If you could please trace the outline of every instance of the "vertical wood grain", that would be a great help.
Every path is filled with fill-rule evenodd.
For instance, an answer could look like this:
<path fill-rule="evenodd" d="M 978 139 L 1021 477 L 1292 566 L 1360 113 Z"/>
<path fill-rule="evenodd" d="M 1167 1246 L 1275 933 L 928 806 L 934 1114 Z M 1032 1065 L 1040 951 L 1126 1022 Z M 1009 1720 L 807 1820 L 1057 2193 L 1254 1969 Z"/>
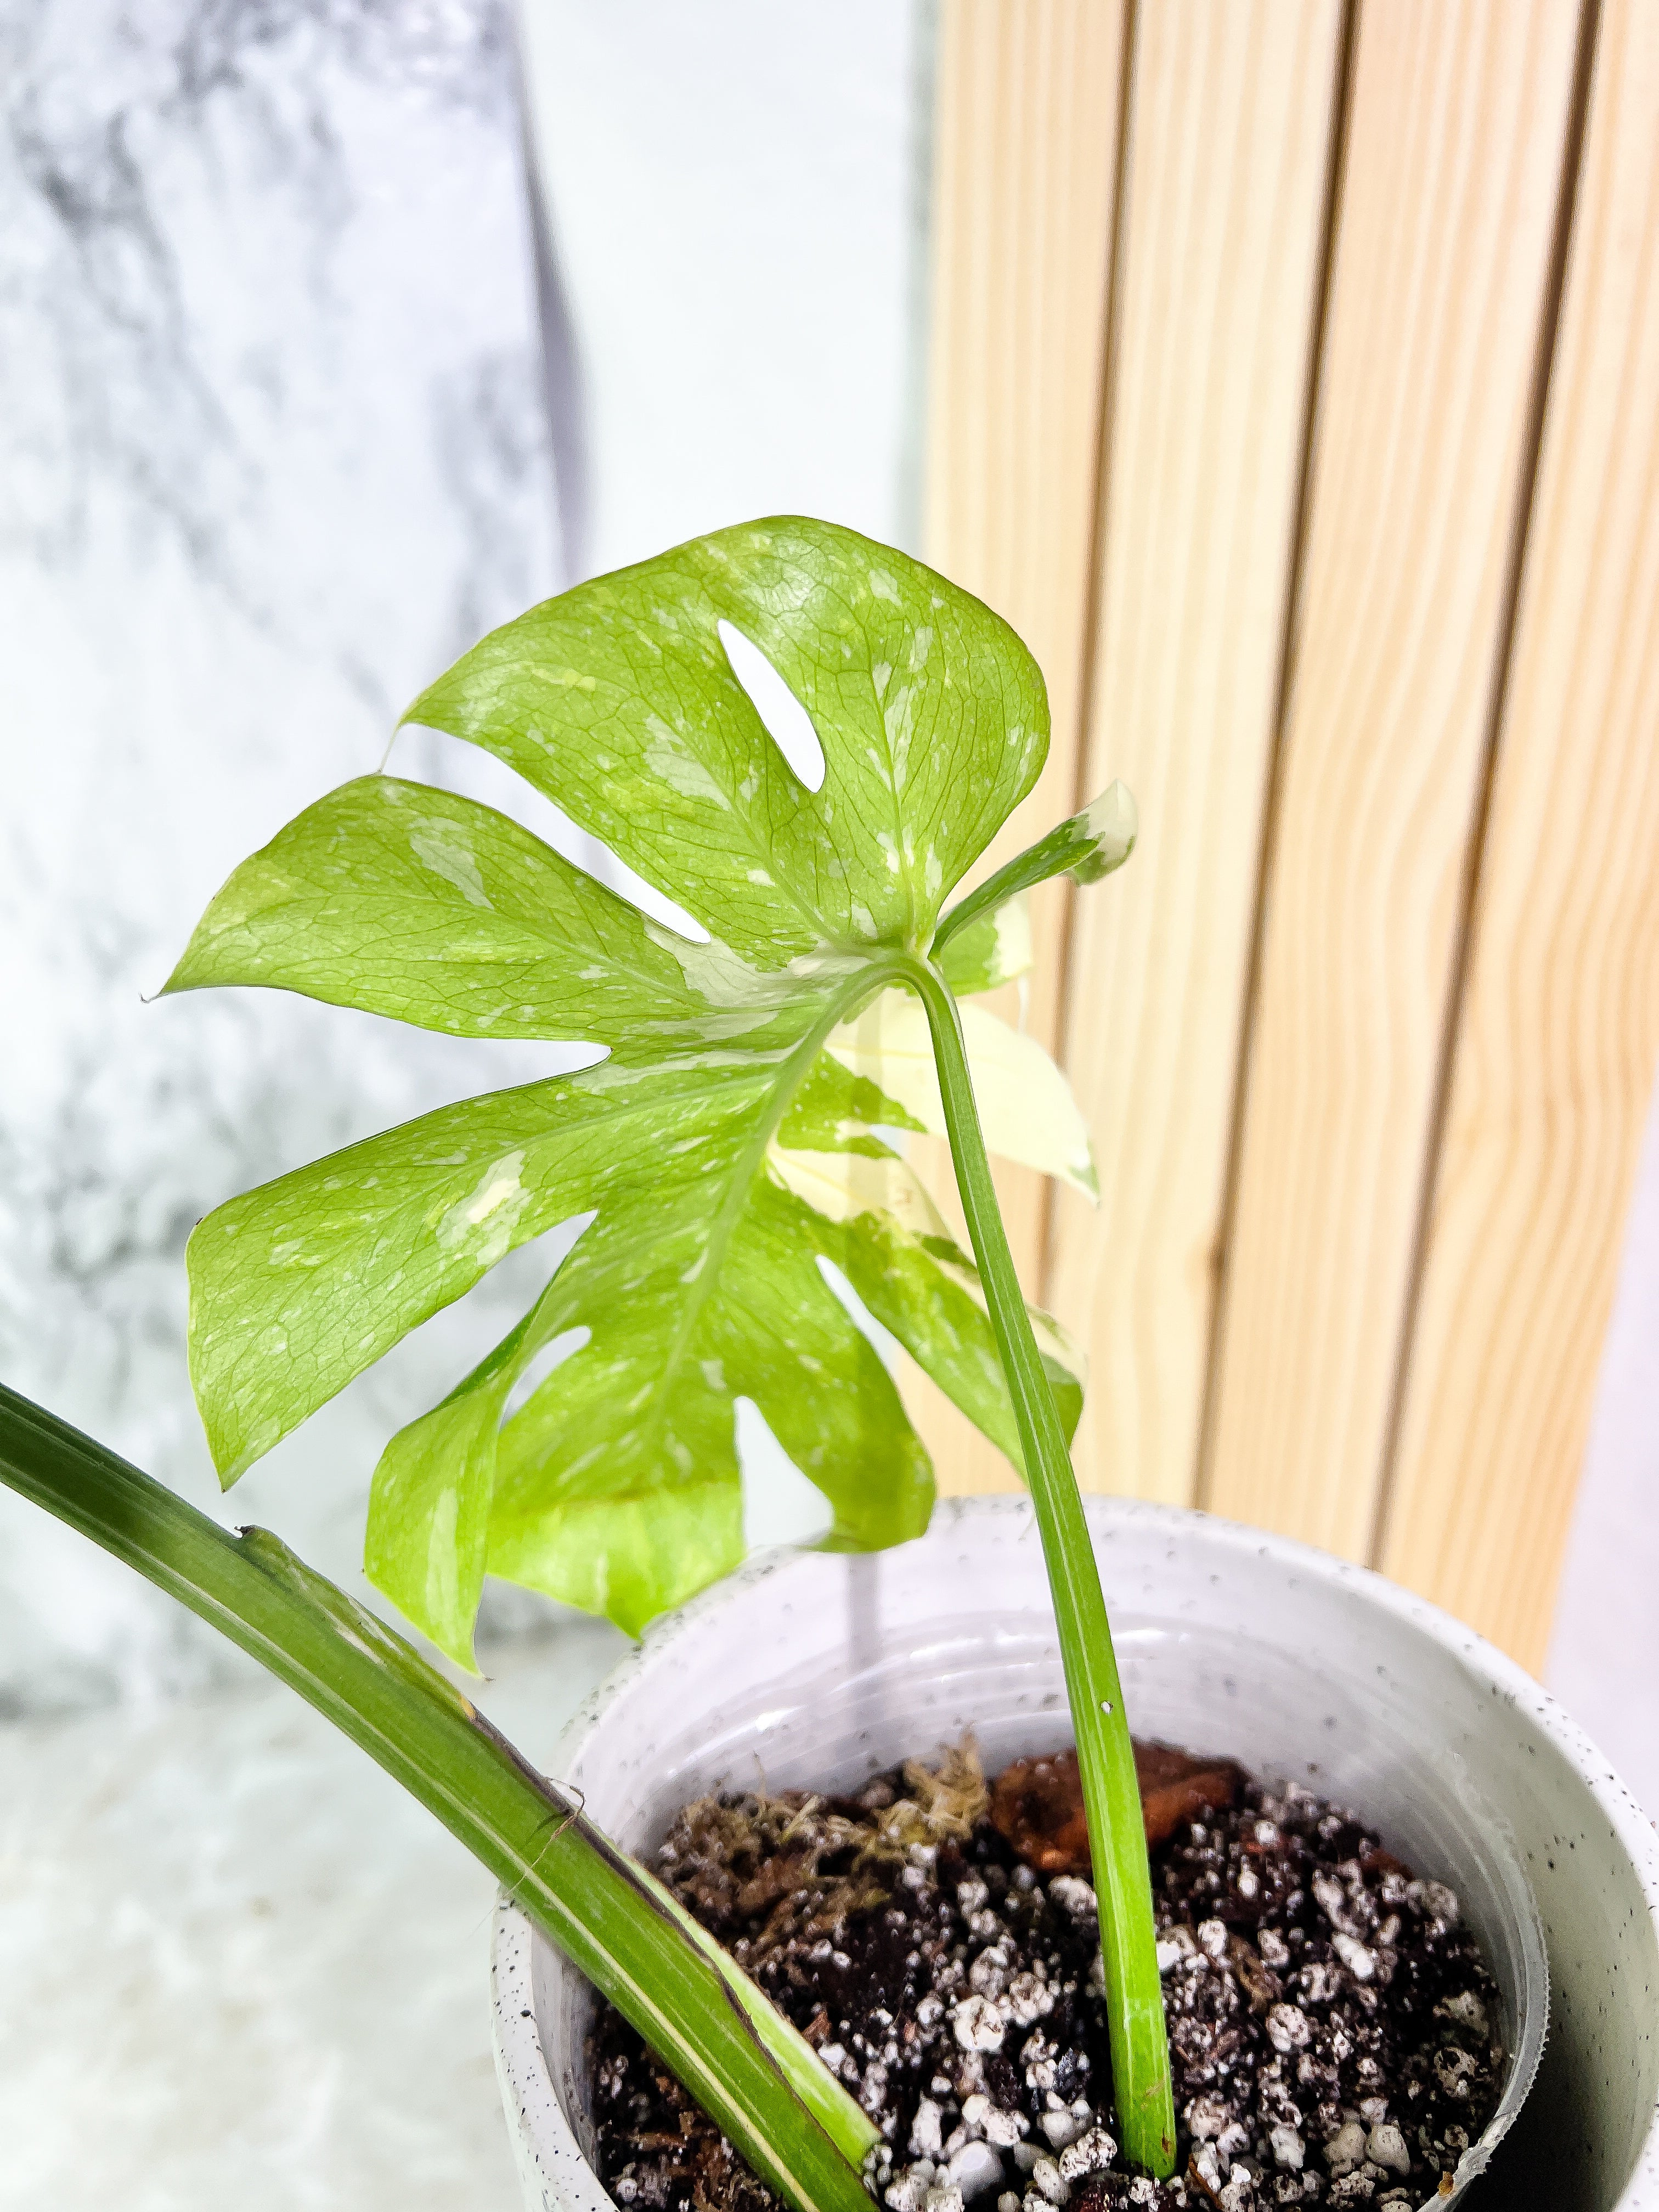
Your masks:
<path fill-rule="evenodd" d="M 1078 805 L 1079 720 L 1089 617 L 1125 29 L 1123 0 L 946 0 L 940 12 L 933 215 L 925 557 L 1007 618 L 1034 651 L 1048 682 L 1053 723 L 1050 753 L 1039 784 L 973 872 L 977 880 Z M 1006 1462 L 936 1394 L 920 1383 L 906 1393 L 935 1457 L 942 1486 L 955 1492 L 1013 1486 Z M 1051 1049 L 1058 1042 L 1066 889 L 1054 885 L 1033 900 L 1037 966 L 1023 1007 L 1024 1024 Z M 1024 1170 L 999 1169 L 998 1188 L 1022 1280 L 1030 1295 L 1038 1290 L 1045 1200 L 1042 1178 Z M 917 1164 L 950 1212 L 948 1155 L 934 1144 L 917 1146 Z M 1011 990 L 996 1011 L 1019 1020 L 1021 1002 Z"/>
<path fill-rule="evenodd" d="M 1273 732 L 1327 211 L 1342 13 L 1335 0 L 1239 0 L 1218 9 L 1148 8 L 1140 15 L 1134 62 L 1095 672 L 1084 781 L 1091 791 L 1121 774 L 1140 803 L 1141 841 L 1124 872 L 1079 899 L 1074 913 L 1065 1059 L 1092 1129 L 1104 1200 L 1097 1212 L 1070 1192 L 1055 1193 L 1048 1303 L 1088 1343 L 1091 1377 L 1076 1459 L 1082 1479 L 1123 1492 L 1188 1503 L 1193 1492 L 1263 808 Z"/>
<path fill-rule="evenodd" d="M 1643 0 L 1613 0 L 1601 26 L 1511 671 L 1475 895 L 1467 984 L 1456 1030 L 1449 1100 L 1379 1565 L 1466 1618 L 1534 1668 L 1541 1663 L 1659 1047 L 1659 13 Z"/>
<path fill-rule="evenodd" d="M 1326 339 L 1321 364 L 1308 520 L 1246 1064 L 1201 1497 L 1217 1510 L 1363 1558 L 1371 1543 L 1439 1072 L 1463 883 L 1502 650 L 1575 58 L 1577 11 L 1557 0 L 1390 0 L 1361 8 Z"/>

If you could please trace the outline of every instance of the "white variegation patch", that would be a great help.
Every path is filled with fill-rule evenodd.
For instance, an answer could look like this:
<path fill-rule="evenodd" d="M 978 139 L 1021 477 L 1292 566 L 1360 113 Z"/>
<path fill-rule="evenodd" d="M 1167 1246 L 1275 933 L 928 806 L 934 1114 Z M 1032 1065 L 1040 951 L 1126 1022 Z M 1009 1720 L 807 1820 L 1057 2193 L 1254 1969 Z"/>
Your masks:
<path fill-rule="evenodd" d="M 933 1200 L 906 1161 L 892 1154 L 874 1156 L 856 1152 L 788 1151 L 775 1143 L 768 1147 L 767 1167 L 775 1180 L 825 1218 L 839 1224 L 861 1214 L 886 1213 L 910 1235 L 948 1239 L 950 1232 Z"/>
<path fill-rule="evenodd" d="M 1039 1352 L 1072 1374 L 1080 1389 L 1086 1389 L 1088 1362 L 1085 1350 L 1050 1315 L 1030 1304 L 1027 1310 Z M 957 1285 L 983 1311 L 988 1311 L 981 1282 L 975 1270 L 955 1263 L 941 1255 L 934 1261 L 940 1273 Z"/>
<path fill-rule="evenodd" d="M 978 1006 L 965 1003 L 959 1009 L 976 1102 L 988 1147 L 1003 1158 L 1056 1176 L 1097 1200 L 1098 1187 L 1085 1124 L 1065 1076 L 1041 1045 Z M 927 1016 L 920 1001 L 907 993 L 891 989 L 880 994 L 853 1023 L 837 1026 L 826 1042 L 829 1052 L 849 1072 L 870 1080 L 933 1134 L 947 1134 Z"/>
<path fill-rule="evenodd" d="M 1121 866 L 1133 848 L 1139 831 L 1138 807 L 1126 784 L 1115 780 L 1083 811 L 1081 825 L 1095 848 L 1080 880 L 1093 881 Z"/>

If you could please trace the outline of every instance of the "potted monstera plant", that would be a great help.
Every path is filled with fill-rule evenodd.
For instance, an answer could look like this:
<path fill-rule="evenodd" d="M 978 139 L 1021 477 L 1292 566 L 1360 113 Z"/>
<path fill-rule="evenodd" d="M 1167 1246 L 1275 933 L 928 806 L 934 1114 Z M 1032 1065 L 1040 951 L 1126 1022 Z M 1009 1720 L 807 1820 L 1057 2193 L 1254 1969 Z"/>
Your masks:
<path fill-rule="evenodd" d="M 215 898 L 167 988 L 277 987 L 467 1037 L 586 1041 L 605 1054 L 587 1068 L 450 1106 L 227 1203 L 191 1239 L 191 1374 L 226 1484 L 412 1329 L 544 1231 L 586 1218 L 529 1311 L 477 1368 L 391 1440 L 373 1478 L 365 1558 L 377 1588 L 461 1669 L 487 1573 L 643 1628 L 690 1600 L 578 1727 L 567 1789 L 528 1770 L 442 1672 L 258 1529 L 232 1535 L 38 1409 L 6 1400 L 0 1472 L 213 1620 L 344 1727 L 497 1871 L 513 1902 L 497 1948 L 503 2068 L 526 2178 L 556 2201 L 677 2206 L 744 2205 L 766 2187 L 799 2208 L 1016 2206 L 1445 2201 L 1480 2172 L 1524 2099 L 1543 2039 L 1547 1940 L 1568 1913 L 1526 1862 L 1538 1820 L 1601 1822 L 1606 1895 L 1641 1896 L 1641 1844 L 1562 1721 L 1534 1713 L 1519 1750 L 1481 1720 L 1504 1662 L 1349 1570 L 1176 1517 L 1084 1510 L 1067 1455 L 1082 1378 L 1066 1335 L 1022 1297 L 990 1180 L 990 1146 L 1088 1185 L 1088 1142 L 1060 1076 L 1035 1046 L 970 1004 L 1029 959 L 1023 895 L 1056 874 L 1091 883 L 1129 856 L 1135 816 L 1118 785 L 960 900 L 951 895 L 1040 771 L 1048 734 L 1042 676 L 1006 623 L 933 572 L 842 528 L 789 518 L 726 531 L 563 594 L 483 641 L 405 718 L 495 754 L 674 911 L 671 927 L 485 805 L 384 774 L 345 784 L 285 827 Z M 1024 1475 L 1030 1505 L 935 1515 L 930 1464 L 871 1339 L 870 1318 L 896 1339 Z M 743 1575 L 738 1403 L 748 1401 L 829 1506 L 831 1532 L 811 1554 Z M 903 1156 L 908 1130 L 945 1135 L 973 1250 L 960 1250 Z M 1585 2204 L 1613 2203 L 1639 2153 L 1638 2086 L 1610 2106 Z M 1114 1651 L 1097 1553 L 1137 1578 L 1129 1697 Z M 965 1740 L 939 1766 L 916 1761 L 945 1711 L 1008 1758 L 992 1790 Z M 871 1553 L 892 1568 L 857 1625 L 842 1600 Z M 751 1788 L 728 1771 L 739 1747 L 775 1751 L 775 1777 Z M 1132 1741 L 1130 1705 L 1203 1756 Z M 1582 2008 L 1620 1969 L 1603 1951 L 1572 1999 Z M 946 1609 L 955 1657 L 916 1636 Z M 1516 1814 L 1515 1760 L 1542 1811 Z M 593 2017 L 560 1959 L 611 2008 Z M 1340 1782 L 1374 1827 L 1327 1801 Z"/>

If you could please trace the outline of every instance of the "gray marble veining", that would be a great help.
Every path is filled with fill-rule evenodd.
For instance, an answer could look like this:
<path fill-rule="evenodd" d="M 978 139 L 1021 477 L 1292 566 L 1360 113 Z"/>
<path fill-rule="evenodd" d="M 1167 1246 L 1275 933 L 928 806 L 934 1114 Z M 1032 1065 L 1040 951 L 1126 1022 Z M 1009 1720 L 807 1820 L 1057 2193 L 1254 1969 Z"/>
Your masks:
<path fill-rule="evenodd" d="M 193 1219 L 233 1191 L 447 1098 L 538 1071 L 547 1055 L 463 1046 L 272 994 L 211 994 L 146 1005 L 228 868 L 322 790 L 378 764 L 407 698 L 479 633 L 557 586 L 561 571 L 511 21 L 497 0 L 342 6 L 324 0 L 64 5 L 0 8 L 0 629 L 7 682 L 0 864 L 0 1371 L 210 1506 L 217 1498 L 189 1396 L 183 1356 L 183 1243 Z M 173 1609 L 11 1498 L 0 1498 L 0 1708 L 56 1706 L 197 1679 L 227 1662 Z M 228 1517 L 272 1519 L 331 1572 L 354 1573 L 368 1474 L 386 1431 L 505 1327 L 508 1291 L 491 1284 L 332 1409 L 218 1508 Z"/>

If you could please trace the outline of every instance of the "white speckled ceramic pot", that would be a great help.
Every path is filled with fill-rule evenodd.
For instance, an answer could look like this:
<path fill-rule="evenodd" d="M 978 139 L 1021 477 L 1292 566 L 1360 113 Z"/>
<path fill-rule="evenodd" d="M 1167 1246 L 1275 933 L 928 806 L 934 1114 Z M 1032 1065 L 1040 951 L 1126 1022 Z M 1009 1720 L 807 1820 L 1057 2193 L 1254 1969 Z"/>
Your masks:
<path fill-rule="evenodd" d="M 1122 1501 L 1092 1498 L 1088 1509 L 1137 1732 L 1234 1754 L 1257 1772 L 1308 1784 L 1358 1808 L 1407 1862 L 1457 1887 L 1503 1989 L 1519 2063 L 1500 2120 L 1461 2178 L 1492 2160 L 1471 2200 L 1496 2212 L 1659 2212 L 1659 1853 L 1654 1832 L 1591 1745 L 1532 1680 L 1465 1627 L 1373 1575 L 1299 1546 L 1210 1517 Z M 1036 1530 L 1022 1499 L 943 1503 L 926 1538 L 878 1557 L 781 1553 L 758 1562 L 653 1628 L 580 1711 L 562 1741 L 560 1771 L 611 1834 L 636 1850 L 653 1844 L 680 1803 L 718 1782 L 846 1787 L 878 1768 L 975 1729 L 988 1765 L 1070 1740 Z M 612 2212 L 583 2152 L 589 2138 L 581 2067 L 591 1993 L 512 1905 L 501 1906 L 494 1941 L 498 2072 L 532 2212 Z M 1549 2040 L 1530 2095 L 1521 2104 L 1541 2042 L 1548 1978 Z"/>

